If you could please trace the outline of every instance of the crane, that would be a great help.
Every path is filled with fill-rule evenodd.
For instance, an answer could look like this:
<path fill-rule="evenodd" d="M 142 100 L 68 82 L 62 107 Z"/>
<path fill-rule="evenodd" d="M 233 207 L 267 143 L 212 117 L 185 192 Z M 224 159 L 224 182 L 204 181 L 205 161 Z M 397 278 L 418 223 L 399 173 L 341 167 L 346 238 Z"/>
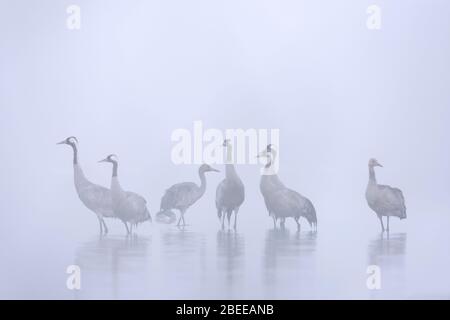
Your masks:
<path fill-rule="evenodd" d="M 111 189 L 112 207 L 116 216 L 123 222 L 126 228 L 127 234 L 131 234 L 134 226 L 147 220 L 152 221 L 150 214 L 147 208 L 147 202 L 145 198 L 136 193 L 128 191 L 124 191 L 121 186 L 118 177 L 118 159 L 116 155 L 112 154 L 103 159 L 98 162 L 112 163 L 113 167 L 112 170 Z M 129 229 L 127 223 L 131 224 Z"/>
<path fill-rule="evenodd" d="M 381 225 L 382 231 L 383 233 L 385 229 L 382 218 L 383 216 L 387 216 L 387 226 L 386 231 L 389 232 L 389 219 L 391 216 L 400 218 L 402 220 L 407 218 L 406 211 L 405 200 L 402 192 L 400 189 L 391 187 L 386 185 L 381 185 L 377 183 L 374 167 L 384 167 L 374 158 L 370 159 L 368 164 L 369 170 L 369 181 L 366 190 L 366 194 L 365 194 L 367 202 L 370 208 L 376 213 Z"/>
<path fill-rule="evenodd" d="M 111 218 L 115 217 L 112 207 L 111 191 L 107 188 L 90 182 L 85 176 L 78 160 L 78 148 L 77 146 L 78 142 L 77 137 L 71 136 L 56 144 L 61 145 L 67 145 L 71 147 L 73 151 L 73 158 L 74 180 L 75 188 L 79 198 L 86 207 L 95 213 L 99 222 L 100 234 L 107 234 L 108 230 L 107 226 L 103 218 Z"/>
<path fill-rule="evenodd" d="M 206 178 L 205 173 L 210 172 L 220 172 L 207 164 L 202 164 L 198 170 L 198 174 L 200 178 L 200 186 L 192 182 L 185 182 L 176 184 L 167 189 L 161 200 L 160 210 L 157 214 L 158 218 L 162 215 L 171 216 L 175 214 L 170 210 L 175 209 L 180 210 L 180 216 L 178 220 L 177 226 L 181 226 L 181 221 L 183 222 L 183 226 L 186 225 L 184 217 L 186 210 L 190 207 L 203 196 L 206 190 Z"/>
<path fill-rule="evenodd" d="M 233 212 L 235 213 L 234 222 L 234 229 L 236 229 L 238 212 L 240 207 L 244 201 L 245 197 L 245 189 L 243 184 L 237 173 L 234 165 L 232 162 L 232 147 L 229 140 L 227 139 L 222 143 L 226 150 L 225 179 L 221 181 L 216 190 L 216 206 L 219 219 L 222 219 L 222 230 L 224 227 L 225 214 L 227 217 L 228 223 L 228 227 L 230 227 L 230 218 Z"/>
<path fill-rule="evenodd" d="M 317 220 L 316 211 L 311 201 L 297 192 L 286 187 L 279 178 L 274 168 L 274 163 L 277 153 L 273 145 L 269 144 L 263 151 L 258 154 L 258 157 L 267 159 L 260 182 L 260 190 L 264 198 L 265 204 L 270 216 L 272 216 L 275 228 L 278 219 L 280 219 L 280 226 L 284 228 L 286 217 L 292 217 L 296 222 L 299 231 L 300 229 L 300 225 L 299 221 L 300 217 L 304 217 L 313 229 L 317 231 Z"/>

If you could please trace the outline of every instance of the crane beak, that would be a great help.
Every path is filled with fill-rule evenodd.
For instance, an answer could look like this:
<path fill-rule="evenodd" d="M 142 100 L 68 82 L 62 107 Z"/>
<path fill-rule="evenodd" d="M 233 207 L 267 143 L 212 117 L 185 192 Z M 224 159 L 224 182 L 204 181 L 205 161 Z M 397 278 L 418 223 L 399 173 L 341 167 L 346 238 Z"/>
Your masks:
<path fill-rule="evenodd" d="M 263 151 L 258 154 L 257 154 L 256 158 L 266 157 L 267 156 L 267 152 L 265 150 Z"/>
<path fill-rule="evenodd" d="M 58 144 L 56 145 L 66 144 L 66 141 L 64 140 L 55 144 Z"/>
<path fill-rule="evenodd" d="M 377 166 L 382 167 L 384 166 L 382 165 L 378 163 L 377 162 Z"/>
<path fill-rule="evenodd" d="M 211 168 L 210 171 L 215 172 L 219 172 L 221 171 L 213 168 Z"/>
<path fill-rule="evenodd" d="M 106 157 L 105 159 L 98 161 L 98 163 L 108 162 L 108 160 Z"/>

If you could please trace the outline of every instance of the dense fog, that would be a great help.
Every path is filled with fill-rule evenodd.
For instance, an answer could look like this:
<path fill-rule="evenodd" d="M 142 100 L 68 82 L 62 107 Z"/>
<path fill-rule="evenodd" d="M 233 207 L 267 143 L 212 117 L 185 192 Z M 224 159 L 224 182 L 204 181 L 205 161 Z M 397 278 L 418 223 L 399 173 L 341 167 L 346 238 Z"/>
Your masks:
<path fill-rule="evenodd" d="M 450 20 L 448 16 L 450 5 L 446 0 L 384 1 L 303 1 L 285 0 L 213 1 L 201 0 L 179 1 L 21 1 L 0 1 L 0 145 L 1 149 L 0 298 L 265 298 L 450 298 L 450 286 L 448 249 L 450 218 L 449 181 L 450 175 L 449 128 L 450 110 Z M 211 164 L 222 172 L 208 173 L 206 194 L 186 212 L 187 227 L 180 231 L 176 226 L 142 223 L 131 238 L 126 236 L 123 224 L 117 220 L 105 220 L 111 232 L 99 239 L 97 218 L 79 200 L 74 187 L 71 147 L 55 144 L 71 135 L 78 137 L 79 161 L 88 180 L 110 187 L 112 166 L 97 162 L 113 152 L 119 158 L 119 179 L 124 188 L 144 196 L 153 217 L 158 210 L 163 192 L 174 183 L 189 181 L 199 183 L 198 164 L 175 164 L 171 159 L 173 131 L 183 128 L 193 132 L 194 121 L 201 121 L 205 129 L 279 130 L 279 177 L 285 185 L 308 197 L 317 209 L 318 232 L 313 234 L 304 219 L 299 234 L 293 219 L 287 219 L 286 230 L 274 230 L 259 189 L 261 164 L 241 164 L 235 167 L 245 186 L 246 199 L 239 212 L 237 231 L 221 231 L 215 207 L 216 186 L 225 177 L 223 164 Z M 375 158 L 385 167 L 376 169 L 378 182 L 400 188 L 405 195 L 408 219 L 391 219 L 391 235 L 382 235 L 376 215 L 368 206 L 365 198 L 369 158 Z M 81 266 L 82 289 L 73 291 L 66 288 L 66 267 L 72 264 Z M 366 267 L 379 264 L 382 274 L 382 290 L 368 290 Z M 368 30 L 366 7 L 375 3 L 381 8 L 381 30 Z M 67 29 L 67 6 L 74 4 L 81 8 L 81 30 Z"/>

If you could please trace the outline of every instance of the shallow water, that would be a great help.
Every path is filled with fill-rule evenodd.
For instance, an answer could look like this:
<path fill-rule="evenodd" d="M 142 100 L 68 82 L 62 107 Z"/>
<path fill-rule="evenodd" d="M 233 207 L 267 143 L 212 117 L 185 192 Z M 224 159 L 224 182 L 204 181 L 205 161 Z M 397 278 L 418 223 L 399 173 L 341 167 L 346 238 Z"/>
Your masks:
<path fill-rule="evenodd" d="M 450 298 L 448 260 L 433 252 L 447 253 L 446 242 L 439 233 L 433 238 L 422 239 L 423 234 L 419 232 L 405 232 L 377 233 L 364 237 L 360 233 L 323 230 L 312 232 L 306 227 L 298 233 L 293 225 L 283 229 L 278 228 L 233 230 L 214 228 L 196 230 L 192 225 L 181 229 L 175 226 L 147 225 L 131 236 L 122 235 L 120 227 L 104 237 L 92 235 L 82 239 L 79 235 L 63 236 L 59 233 L 42 235 L 33 239 L 33 243 L 24 243 L 18 240 L 16 250 L 9 252 L 10 257 L 3 262 L 6 289 L 2 293 L 3 298 L 112 299 L 348 299 Z M 65 268 L 73 263 L 81 268 L 81 290 L 67 290 Z M 366 270 L 369 265 L 378 265 L 381 272 L 381 290 L 369 290 L 366 284 L 368 276 Z M 21 259 L 35 263 L 20 264 Z M 23 258 L 16 254 L 20 249 L 24 254 Z"/>

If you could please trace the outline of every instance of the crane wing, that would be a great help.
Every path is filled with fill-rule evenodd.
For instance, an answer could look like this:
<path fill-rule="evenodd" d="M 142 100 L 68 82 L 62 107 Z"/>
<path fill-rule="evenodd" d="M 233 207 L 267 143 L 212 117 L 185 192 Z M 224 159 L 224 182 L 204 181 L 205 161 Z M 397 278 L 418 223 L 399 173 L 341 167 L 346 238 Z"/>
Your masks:
<path fill-rule="evenodd" d="M 112 208 L 112 201 L 111 194 L 110 190 L 102 186 L 91 183 L 87 184 L 84 184 L 82 188 L 79 188 L 78 193 L 81 201 L 90 209 L 97 212 L 101 213 L 105 216 L 110 217 L 114 216 Z"/>
<path fill-rule="evenodd" d="M 302 216 L 306 218 L 309 222 L 316 222 L 317 220 L 315 209 L 310 200 L 293 190 L 286 188 L 277 190 L 267 199 L 268 204 L 274 213 L 279 216 L 283 217 L 289 217 Z"/>
<path fill-rule="evenodd" d="M 136 203 L 142 205 L 146 205 L 147 203 L 147 202 L 144 197 L 143 197 L 136 193 L 130 191 L 126 191 L 126 197 L 128 201 Z"/>
<path fill-rule="evenodd" d="M 406 210 L 405 202 L 403 194 L 400 189 L 391 187 L 386 185 L 378 185 L 377 187 L 378 191 L 378 195 L 376 205 L 380 208 L 386 211 L 398 210 L 402 210 L 402 211 Z"/>
<path fill-rule="evenodd" d="M 182 183 L 176 184 L 169 188 L 164 195 L 161 201 L 161 209 L 167 210 L 169 209 L 176 208 L 182 206 L 188 206 L 197 200 L 196 196 L 196 192 L 198 188 L 196 184 L 191 182 Z"/>
<path fill-rule="evenodd" d="M 222 180 L 217 187 L 216 192 L 216 207 L 217 209 L 221 209 L 223 205 L 224 199 L 225 190 L 226 186 L 226 180 Z"/>

